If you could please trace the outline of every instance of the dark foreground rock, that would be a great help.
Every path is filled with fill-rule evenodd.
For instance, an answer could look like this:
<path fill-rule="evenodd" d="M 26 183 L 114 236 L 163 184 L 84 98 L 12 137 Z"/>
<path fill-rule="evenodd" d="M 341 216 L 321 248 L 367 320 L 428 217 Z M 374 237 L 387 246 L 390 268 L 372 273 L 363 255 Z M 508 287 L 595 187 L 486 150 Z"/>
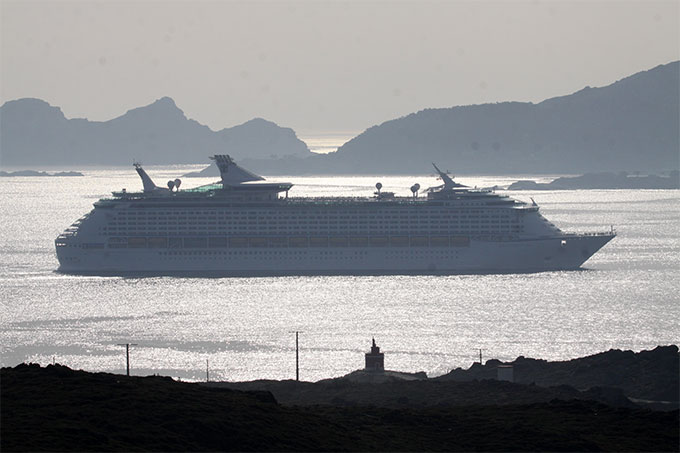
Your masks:
<path fill-rule="evenodd" d="M 677 345 L 658 346 L 654 350 L 635 353 L 631 351 L 612 350 L 594 355 L 562 362 L 549 362 L 544 360 L 521 357 L 510 363 L 514 370 L 514 382 L 526 384 L 534 383 L 543 387 L 569 385 L 581 390 L 597 387 L 612 387 L 621 389 L 627 397 L 642 400 L 673 402 L 677 408 L 680 392 L 680 358 Z M 483 366 L 477 363 L 467 370 L 459 368 L 436 379 L 443 381 L 466 381 L 488 379 L 495 379 L 498 373 L 497 369 L 501 362 L 489 359 Z"/>
<path fill-rule="evenodd" d="M 14 368 L 3 368 L 0 375 L 2 387 L 0 431 L 2 451 L 262 451 L 471 451 L 678 451 L 678 412 L 661 412 L 609 406 L 589 401 L 577 400 L 501 406 L 472 406 L 393 409 L 372 407 L 288 406 L 278 404 L 269 392 L 247 392 L 201 386 L 159 377 L 133 377 L 71 370 L 62 366 L 21 365 Z"/>
<path fill-rule="evenodd" d="M 651 351 L 634 352 L 616 350 L 563 362 L 551 362 L 520 357 L 511 363 L 514 373 L 514 383 L 497 381 L 499 365 L 505 365 L 497 360 L 489 360 L 483 366 L 476 362 L 470 369 L 456 369 L 443 376 L 427 379 L 426 375 L 397 373 L 389 371 L 380 373 L 357 371 L 341 378 L 323 380 L 315 383 L 287 381 L 258 381 L 235 383 L 211 383 L 210 385 L 242 390 L 262 390 L 271 392 L 281 404 L 307 405 L 326 404 L 341 406 L 371 405 L 392 408 L 439 406 L 528 404 L 560 400 L 578 399 L 596 401 L 612 406 L 625 407 L 643 406 L 657 410 L 674 410 L 678 408 L 678 393 L 680 386 L 680 359 L 677 346 L 659 346 Z"/>
<path fill-rule="evenodd" d="M 583 392 L 566 385 L 546 388 L 534 385 L 526 385 L 494 380 L 471 381 L 467 382 L 428 380 L 416 380 L 408 381 L 395 379 L 381 383 L 353 382 L 344 378 L 319 381 L 315 383 L 306 382 L 261 380 L 257 381 L 232 383 L 226 382 L 203 384 L 211 387 L 226 388 L 247 391 L 270 391 L 280 404 L 305 406 L 320 405 L 329 405 L 343 407 L 371 406 L 396 409 L 436 407 L 485 406 L 497 406 L 545 403 L 555 400 L 582 400 L 595 401 L 612 406 L 633 408 L 637 406 L 625 396 L 620 389 L 608 388 L 594 388 Z"/>

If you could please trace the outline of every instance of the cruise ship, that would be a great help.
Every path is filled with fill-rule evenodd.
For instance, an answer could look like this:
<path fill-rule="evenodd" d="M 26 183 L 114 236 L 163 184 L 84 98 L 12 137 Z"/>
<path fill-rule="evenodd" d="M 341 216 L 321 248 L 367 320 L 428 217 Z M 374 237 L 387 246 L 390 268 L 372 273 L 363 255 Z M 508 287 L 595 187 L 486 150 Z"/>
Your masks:
<path fill-rule="evenodd" d="M 269 182 L 239 166 L 227 155 L 212 156 L 220 171 L 221 181 L 180 191 L 181 180 L 168 181 L 167 188 L 157 186 L 139 164 L 134 165 L 144 188 L 138 192 L 121 191 L 94 203 L 94 209 L 77 221 L 54 240 L 61 273 L 92 275 L 213 275 L 236 276 L 332 274 L 437 274 L 533 272 L 576 269 L 615 236 L 614 230 L 582 234 L 563 232 L 541 215 L 536 202 L 527 203 L 485 189 L 473 189 L 456 183 L 450 175 L 434 166 L 443 184 L 420 193 L 418 184 L 410 188 L 414 196 L 398 197 L 377 187 L 373 197 L 288 197 L 293 184 Z"/>

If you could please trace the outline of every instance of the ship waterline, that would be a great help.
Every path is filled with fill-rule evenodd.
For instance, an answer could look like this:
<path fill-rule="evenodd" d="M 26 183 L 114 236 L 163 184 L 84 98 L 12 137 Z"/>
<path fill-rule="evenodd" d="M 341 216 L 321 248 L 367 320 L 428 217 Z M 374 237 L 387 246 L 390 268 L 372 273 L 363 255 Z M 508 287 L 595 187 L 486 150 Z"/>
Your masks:
<path fill-rule="evenodd" d="M 388 245 L 371 247 L 305 247 L 297 245 L 286 248 L 268 246 L 266 238 L 241 238 L 231 238 L 244 241 L 244 247 L 218 248 L 194 248 L 190 246 L 182 249 L 148 248 L 135 248 L 124 250 L 109 250 L 101 248 L 78 248 L 58 247 L 61 272 L 85 275 L 172 274 L 254 276 L 285 275 L 322 275 L 487 273 L 528 272 L 577 269 L 593 254 L 611 239 L 612 235 L 596 234 L 592 235 L 528 240 L 469 240 L 466 246 L 397 247 Z M 270 238 L 269 242 L 279 242 L 286 238 Z M 307 241 L 307 238 L 290 238 L 291 241 Z M 372 238 L 376 240 L 387 242 L 387 238 Z M 310 241 L 327 239 L 310 237 Z M 261 240 L 263 245 L 252 241 Z"/>
<path fill-rule="evenodd" d="M 378 191 L 373 198 L 289 198 L 290 183 L 252 183 L 263 179 L 239 167 L 227 156 L 215 156 L 222 173 L 222 182 L 188 190 L 172 191 L 177 182 L 169 181 L 169 189 L 158 188 L 139 165 L 137 169 L 144 184 L 144 193 L 115 192 L 114 197 L 96 202 L 94 210 L 75 223 L 55 240 L 60 272 L 93 275 L 164 274 L 223 275 L 398 274 L 429 274 L 529 272 L 576 269 L 616 235 L 613 231 L 588 234 L 565 234 L 539 214 L 539 206 L 515 200 L 488 190 L 469 189 L 454 182 L 449 175 L 437 169 L 444 184 L 429 191 L 427 197 L 417 197 L 418 186 L 412 187 L 414 197 L 394 197 L 392 193 Z"/>

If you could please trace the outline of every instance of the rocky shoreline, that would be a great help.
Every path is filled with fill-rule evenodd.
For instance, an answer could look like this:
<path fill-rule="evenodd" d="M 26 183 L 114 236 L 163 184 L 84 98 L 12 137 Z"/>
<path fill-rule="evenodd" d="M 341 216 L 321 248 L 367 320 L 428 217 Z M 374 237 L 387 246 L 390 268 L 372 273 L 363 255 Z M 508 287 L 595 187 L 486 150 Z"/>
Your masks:
<path fill-rule="evenodd" d="M 517 382 L 497 381 L 491 373 L 499 364 L 491 361 L 433 379 L 422 378 L 407 380 L 392 378 L 379 382 L 347 377 L 316 382 L 258 381 L 239 383 L 183 383 L 167 377 L 134 377 L 72 370 L 64 366 L 27 364 L 1 369 L 1 416 L 0 431 L 2 451 L 329 451 L 546 451 L 679 451 L 679 410 L 651 410 L 630 399 L 631 395 L 672 397 L 677 393 L 678 347 L 668 346 L 642 352 L 612 351 L 561 363 L 519 358 L 515 362 Z M 620 387 L 590 386 L 606 378 L 619 381 Z M 526 383 L 527 370 L 533 370 L 534 382 Z M 569 376 L 575 379 L 571 384 L 555 384 Z M 676 380 L 665 380 L 674 373 Z"/>
<path fill-rule="evenodd" d="M 657 189 L 672 190 L 680 188 L 679 170 L 673 170 L 669 172 L 669 176 L 649 175 L 639 176 L 631 175 L 625 172 L 617 173 L 608 172 L 598 173 L 588 173 L 580 176 L 570 177 L 561 177 L 554 180 L 549 183 L 540 183 L 530 180 L 523 180 L 517 181 L 510 185 L 506 190 L 578 190 L 601 189 L 607 190 L 614 189 L 626 189 L 630 190 L 647 189 Z"/>
<path fill-rule="evenodd" d="M 32 177 L 36 176 L 43 177 L 65 177 L 80 176 L 84 176 L 82 173 L 74 171 L 65 171 L 53 173 L 49 173 L 44 171 L 28 170 L 21 170 L 12 172 L 0 171 L 0 177 Z"/>

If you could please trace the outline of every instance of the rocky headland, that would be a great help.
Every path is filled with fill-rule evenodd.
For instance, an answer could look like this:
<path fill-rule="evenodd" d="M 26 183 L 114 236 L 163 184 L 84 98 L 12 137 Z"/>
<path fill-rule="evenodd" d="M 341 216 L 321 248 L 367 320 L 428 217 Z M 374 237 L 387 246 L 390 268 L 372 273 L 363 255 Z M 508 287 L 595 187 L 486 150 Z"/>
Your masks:
<path fill-rule="evenodd" d="M 568 190 L 591 189 L 680 189 L 680 175 L 678 170 L 674 170 L 670 172 L 669 176 L 647 175 L 642 176 L 629 174 L 625 172 L 615 173 L 610 172 L 598 173 L 588 173 L 580 176 L 568 177 L 561 177 L 554 180 L 549 183 L 540 183 L 530 180 L 521 180 L 509 185 L 508 190 Z"/>
<path fill-rule="evenodd" d="M 130 165 L 134 160 L 147 164 L 189 164 L 205 162 L 211 154 L 230 154 L 236 158 L 269 159 L 286 156 L 306 157 L 312 154 L 305 143 L 300 140 L 292 129 L 283 127 L 261 118 L 254 118 L 242 124 L 215 131 L 186 116 L 170 97 L 164 97 L 148 105 L 132 109 L 119 117 L 106 121 L 91 121 L 80 118 L 67 118 L 59 107 L 53 106 L 42 100 L 27 98 L 9 101 L 0 106 L 2 165 L 7 167 L 28 166 L 99 165 Z"/>
<path fill-rule="evenodd" d="M 1 369 L 1 451 L 318 451 L 322 450 L 351 451 L 678 451 L 679 439 L 678 410 L 652 411 L 629 399 L 629 395 L 669 399 L 677 396 L 678 348 L 671 346 L 641 352 L 613 351 L 563 363 L 520 358 L 512 363 L 516 368 L 516 383 L 495 380 L 499 363 L 491 360 L 466 370 L 458 369 L 433 380 L 417 374 L 405 381 L 397 375 L 375 382 L 356 376 L 314 382 L 260 381 L 241 383 L 183 383 L 164 377 L 137 377 L 77 371 L 58 365 L 24 365 Z M 592 387 L 600 383 L 618 384 L 618 387 Z M 534 382 L 522 383 L 530 374 Z"/>
<path fill-rule="evenodd" d="M 608 171 L 612 170 L 656 172 L 678 168 L 680 83 L 680 62 L 675 61 L 627 77 L 603 87 L 586 87 L 574 93 L 545 100 L 539 103 L 509 102 L 427 109 L 371 127 L 339 148 L 335 154 L 337 168 L 344 168 L 350 162 L 363 171 L 378 173 L 405 173 L 424 167 L 423 162 L 439 162 L 457 174 L 577 174 L 589 171 Z"/>
<path fill-rule="evenodd" d="M 577 174 L 589 171 L 628 171 L 659 172 L 678 168 L 680 62 L 674 61 L 624 78 L 606 86 L 584 88 L 576 92 L 535 103 L 523 102 L 505 102 L 426 109 L 372 126 L 330 154 L 315 154 L 289 129 L 257 117 L 243 124 L 214 131 L 185 115 L 170 97 L 164 97 L 149 105 L 132 109 L 119 117 L 101 122 L 78 118 L 66 118 L 60 108 L 38 99 L 10 100 L 0 107 L 2 161 L 5 166 L 88 165 L 129 165 L 134 159 L 149 164 L 194 164 L 204 162 L 212 154 L 229 154 L 247 168 L 259 174 L 280 175 L 320 174 L 410 174 L 430 171 L 429 162 L 437 162 L 459 174 Z"/>
<path fill-rule="evenodd" d="M 680 397 L 680 359 L 677 346 L 672 345 L 639 352 L 615 350 L 562 362 L 520 357 L 511 362 L 501 362 L 492 358 L 482 365 L 477 362 L 467 369 L 459 368 L 439 377 L 427 378 L 425 373 L 408 374 L 389 371 L 378 373 L 359 370 L 339 378 L 322 380 L 315 383 L 265 380 L 237 383 L 211 383 L 207 385 L 243 390 L 261 390 L 271 392 L 280 403 L 301 405 L 326 404 L 352 406 L 369 404 L 384 407 L 404 407 L 511 404 L 546 402 L 556 399 L 574 399 L 591 400 L 622 407 L 642 406 L 663 410 L 677 410 Z M 499 381 L 499 366 L 511 367 L 513 371 L 512 382 Z"/>
<path fill-rule="evenodd" d="M 8 172 L 4 171 L 0 171 L 0 177 L 32 177 L 36 176 L 41 177 L 63 177 L 80 176 L 84 176 L 82 173 L 74 171 L 70 171 L 50 173 L 44 171 L 26 170 L 20 170 L 18 171 Z"/>
<path fill-rule="evenodd" d="M 435 379 L 441 381 L 455 381 L 462 382 L 478 380 L 493 379 L 497 378 L 499 365 L 512 365 L 515 383 L 545 387 L 566 385 L 582 390 L 597 388 L 618 388 L 629 398 L 636 400 L 667 402 L 669 408 L 677 409 L 680 396 L 680 358 L 677 345 L 658 346 L 650 351 L 643 351 L 636 353 L 632 351 L 613 350 L 573 360 L 552 362 L 545 360 L 521 357 L 506 363 L 495 360 L 489 360 L 483 365 L 476 363 L 468 369 L 458 368 Z"/>

